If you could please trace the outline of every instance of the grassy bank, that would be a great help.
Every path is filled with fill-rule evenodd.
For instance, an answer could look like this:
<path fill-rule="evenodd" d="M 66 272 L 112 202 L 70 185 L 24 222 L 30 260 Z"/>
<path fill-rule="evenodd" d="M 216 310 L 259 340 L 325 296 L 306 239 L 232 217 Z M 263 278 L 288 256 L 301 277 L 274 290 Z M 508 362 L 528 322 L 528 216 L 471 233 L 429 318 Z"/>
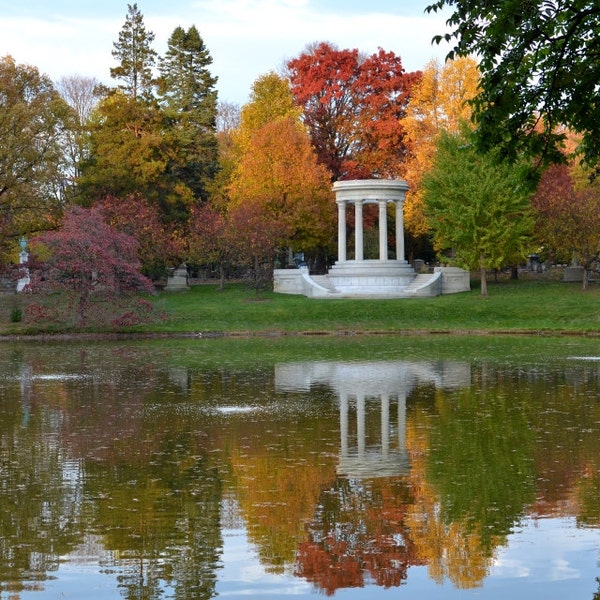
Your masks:
<path fill-rule="evenodd" d="M 169 334 L 265 333 L 278 334 L 301 332 L 317 333 L 408 332 L 507 332 L 600 334 L 600 286 L 594 285 L 584 293 L 578 285 L 549 280 L 505 281 L 490 284 L 489 297 L 481 298 L 476 282 L 471 292 L 443 296 L 427 299 L 365 300 L 314 300 L 303 297 L 263 292 L 259 299 L 241 284 L 229 284 L 222 292 L 213 284 L 193 286 L 189 291 L 174 293 L 162 292 L 153 299 L 157 307 L 167 315 L 166 321 L 120 330 L 126 332 Z M 12 323 L 9 317 L 15 296 L 4 296 L 1 301 L 0 335 L 49 332 L 53 333 L 70 332 L 59 326 L 46 324 L 31 326 L 24 322 Z M 105 333 L 109 330 L 88 329 Z"/>

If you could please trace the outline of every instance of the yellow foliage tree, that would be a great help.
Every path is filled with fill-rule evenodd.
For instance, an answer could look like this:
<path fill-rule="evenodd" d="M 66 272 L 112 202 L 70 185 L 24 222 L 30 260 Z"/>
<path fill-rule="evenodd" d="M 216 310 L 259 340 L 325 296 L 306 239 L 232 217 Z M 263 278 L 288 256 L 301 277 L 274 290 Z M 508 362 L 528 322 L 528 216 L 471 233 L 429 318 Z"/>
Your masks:
<path fill-rule="evenodd" d="M 240 124 L 233 134 L 234 143 L 241 152 L 247 149 L 253 134 L 267 123 L 283 118 L 288 118 L 300 122 L 301 110 L 296 104 L 290 90 L 289 82 L 272 71 L 257 78 L 252 87 L 249 102 L 242 107 L 240 117 Z"/>
<path fill-rule="evenodd" d="M 429 229 L 427 220 L 423 213 L 420 184 L 423 175 L 433 163 L 437 138 L 442 130 L 455 133 L 459 131 L 460 124 L 470 121 L 471 115 L 471 108 L 469 101 L 477 95 L 479 88 L 479 72 L 476 60 L 466 57 L 462 57 L 447 62 L 442 66 L 436 61 L 430 62 L 423 71 L 421 81 L 413 88 L 406 116 L 402 121 L 407 137 L 411 157 L 407 160 L 405 177 L 410 188 L 404 207 L 406 230 L 416 237 L 426 233 Z"/>

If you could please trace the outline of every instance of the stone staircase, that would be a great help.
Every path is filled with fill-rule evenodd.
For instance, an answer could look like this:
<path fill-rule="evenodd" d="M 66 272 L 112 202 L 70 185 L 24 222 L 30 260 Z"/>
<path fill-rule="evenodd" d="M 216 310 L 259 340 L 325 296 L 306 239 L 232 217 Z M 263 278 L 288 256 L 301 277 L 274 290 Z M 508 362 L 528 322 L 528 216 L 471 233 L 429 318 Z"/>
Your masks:
<path fill-rule="evenodd" d="M 274 274 L 274 290 L 278 293 L 299 294 L 314 298 L 424 298 L 470 290 L 469 272 L 454 267 L 436 267 L 433 273 L 415 273 L 413 269 L 404 264 L 367 264 L 358 267 L 352 264 L 344 264 L 337 268 L 332 267 L 327 275 L 310 275 L 307 268 L 293 269 L 275 269 Z"/>
<path fill-rule="evenodd" d="M 413 280 L 405 289 L 405 293 L 408 295 L 416 294 L 419 290 L 421 288 L 427 285 L 435 276 L 434 274 L 430 274 L 417 274 Z"/>
<path fill-rule="evenodd" d="M 332 293 L 339 293 L 335 288 L 327 275 L 311 275 L 311 279 L 316 283 L 327 290 Z"/>

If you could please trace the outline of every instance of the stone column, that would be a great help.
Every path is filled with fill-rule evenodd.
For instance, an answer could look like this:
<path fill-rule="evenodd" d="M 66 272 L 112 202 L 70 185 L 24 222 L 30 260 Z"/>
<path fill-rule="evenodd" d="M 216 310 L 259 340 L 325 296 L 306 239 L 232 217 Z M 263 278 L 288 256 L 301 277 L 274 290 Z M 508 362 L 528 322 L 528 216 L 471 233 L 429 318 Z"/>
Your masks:
<path fill-rule="evenodd" d="M 346 201 L 341 201 L 337 200 L 338 208 L 338 262 L 346 262 L 346 248 L 347 244 L 346 235 Z"/>
<path fill-rule="evenodd" d="M 404 232 L 403 205 L 404 199 L 395 201 L 395 208 L 396 212 L 395 219 L 396 241 L 396 259 L 400 261 L 405 261 Z"/>
<path fill-rule="evenodd" d="M 398 394 L 398 440 L 399 448 L 402 453 L 406 448 L 406 395 L 403 391 Z"/>
<path fill-rule="evenodd" d="M 387 229 L 387 201 L 383 200 L 379 200 L 379 259 L 382 261 L 388 261 Z"/>
<path fill-rule="evenodd" d="M 364 261 L 364 247 L 363 224 L 363 202 L 358 199 L 355 203 L 355 261 Z"/>

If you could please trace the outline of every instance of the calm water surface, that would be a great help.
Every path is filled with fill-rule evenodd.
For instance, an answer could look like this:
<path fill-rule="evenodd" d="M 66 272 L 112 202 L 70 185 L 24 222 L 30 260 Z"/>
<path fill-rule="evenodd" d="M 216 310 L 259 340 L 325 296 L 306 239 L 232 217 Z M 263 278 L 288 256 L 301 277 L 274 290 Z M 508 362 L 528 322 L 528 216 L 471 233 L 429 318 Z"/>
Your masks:
<path fill-rule="evenodd" d="M 0 345 L 0 597 L 4 600 L 154 598 L 315 598 L 322 595 L 343 599 L 599 599 L 600 566 L 600 340 L 397 338 L 256 340 L 199 339 L 141 342 Z"/>

